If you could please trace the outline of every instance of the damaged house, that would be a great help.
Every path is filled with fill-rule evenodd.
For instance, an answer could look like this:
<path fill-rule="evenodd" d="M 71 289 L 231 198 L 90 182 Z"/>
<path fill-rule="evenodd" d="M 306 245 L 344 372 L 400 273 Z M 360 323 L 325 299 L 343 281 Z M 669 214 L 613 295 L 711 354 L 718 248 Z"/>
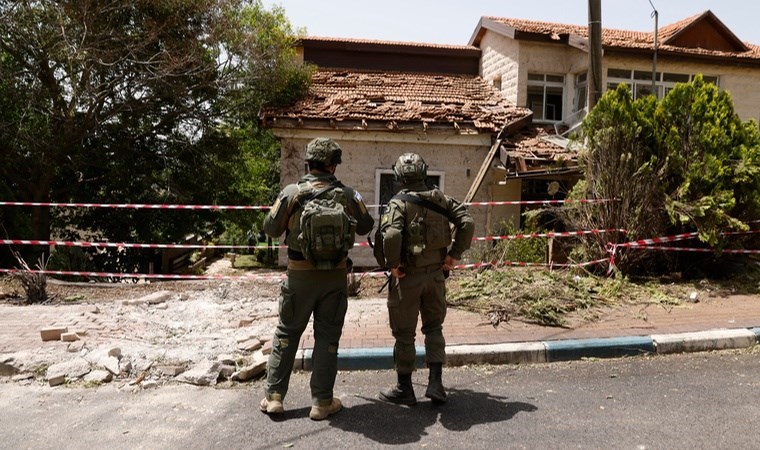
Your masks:
<path fill-rule="evenodd" d="M 523 200 L 540 199 L 548 185 L 563 191 L 571 186 L 577 173 L 572 164 L 556 164 L 561 160 L 572 160 L 577 152 L 567 138 L 579 125 L 587 111 L 589 53 L 588 25 L 572 25 L 520 19 L 482 16 L 468 44 L 482 50 L 480 75 L 500 91 L 510 103 L 529 108 L 533 113 L 533 127 L 521 133 L 501 149 L 505 184 L 519 184 Z M 699 73 L 708 81 L 731 93 L 737 114 L 744 120 L 760 118 L 760 47 L 742 41 L 709 10 L 661 28 L 655 33 L 602 28 L 602 90 L 615 88 L 622 83 L 628 84 L 635 98 L 654 94 L 660 99 L 679 82 L 689 82 Z"/>
<path fill-rule="evenodd" d="M 464 199 L 478 175 L 486 180 L 484 186 L 471 196 L 474 201 L 488 201 L 505 196 L 493 170 L 480 171 L 486 156 L 495 153 L 497 137 L 506 135 L 526 126 L 530 120 L 530 110 L 512 105 L 492 86 L 479 76 L 480 50 L 474 47 L 320 38 L 302 39 L 301 51 L 304 60 L 317 66 L 309 93 L 297 103 L 289 107 L 268 109 L 262 112 L 262 121 L 281 141 L 281 178 L 284 183 L 291 182 L 304 173 L 304 149 L 307 142 L 317 136 L 333 138 L 343 149 L 343 162 L 338 168 L 337 177 L 360 192 L 376 218 L 380 208 L 398 189 L 394 182 L 392 166 L 400 155 L 407 152 L 417 152 L 427 161 L 430 180 L 454 198 Z M 476 234 L 483 235 L 507 215 L 500 207 L 479 206 L 471 209 L 477 224 Z M 355 250 L 352 257 L 357 266 L 372 266 L 375 262 L 368 247 Z"/>
<path fill-rule="evenodd" d="M 589 49 L 587 26 L 485 16 L 477 24 L 468 45 L 460 46 L 312 37 L 301 40 L 300 57 L 317 68 L 309 95 L 293 106 L 262 111 L 261 120 L 282 141 L 281 182 L 291 182 L 304 172 L 303 154 L 306 142 L 319 135 L 334 138 L 344 149 L 344 162 L 338 169 L 338 176 L 363 194 L 368 205 L 382 205 L 395 191 L 391 166 L 400 153 L 417 152 L 429 163 L 431 178 L 449 195 L 472 202 L 562 199 L 580 175 L 577 160 L 579 145 L 569 140 L 587 112 Z M 602 86 L 608 90 L 626 82 L 636 98 L 652 94 L 662 97 L 679 82 L 688 82 L 697 74 L 732 94 L 737 114 L 743 119 L 760 118 L 760 47 L 743 42 L 709 10 L 651 32 L 602 29 Z M 505 221 L 519 226 L 524 208 L 518 205 L 471 206 L 477 225 L 476 235 L 494 234 Z M 372 265 L 371 252 L 366 247 L 353 256 L 358 265 Z"/>

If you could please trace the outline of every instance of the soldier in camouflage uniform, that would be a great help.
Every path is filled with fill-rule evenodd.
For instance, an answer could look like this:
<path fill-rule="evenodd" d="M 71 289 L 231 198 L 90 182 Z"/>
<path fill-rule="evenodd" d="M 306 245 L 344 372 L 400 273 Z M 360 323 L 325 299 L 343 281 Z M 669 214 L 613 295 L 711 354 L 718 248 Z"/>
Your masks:
<path fill-rule="evenodd" d="M 360 194 L 349 187 L 340 184 L 334 175 L 336 167 L 341 161 L 342 150 L 332 139 L 316 138 L 307 145 L 306 152 L 309 173 L 302 177 L 297 184 L 290 184 L 284 188 L 264 220 L 263 228 L 268 235 L 277 238 L 285 231 L 288 248 L 287 279 L 282 283 L 279 310 L 279 322 L 273 338 L 273 344 L 268 366 L 266 396 L 261 402 L 260 409 L 270 415 L 284 412 L 282 401 L 287 393 L 289 381 L 300 339 L 313 313 L 315 342 L 311 380 L 312 409 L 309 416 L 315 420 L 321 420 L 340 410 L 342 406 L 340 400 L 332 396 L 337 370 L 337 352 L 347 307 L 347 272 L 345 255 L 338 263 L 336 267 L 325 270 L 316 268 L 304 255 L 299 244 L 301 204 L 299 198 L 305 186 L 313 191 L 332 185 L 338 186 L 343 197 L 347 214 L 356 221 L 356 234 L 366 234 L 372 229 L 374 221 L 368 212 Z"/>
<path fill-rule="evenodd" d="M 422 321 L 422 331 L 425 336 L 426 363 L 429 369 L 429 381 L 425 396 L 437 403 L 446 402 L 446 393 L 441 380 L 442 367 L 445 362 L 445 340 L 441 329 L 446 315 L 445 275 L 455 266 L 462 255 L 470 246 L 474 231 L 474 221 L 465 207 L 458 201 L 446 196 L 437 188 L 431 188 L 426 185 L 427 165 L 419 155 L 407 152 L 399 158 L 393 168 L 395 177 L 403 189 L 390 202 L 381 219 L 380 230 L 383 237 L 383 250 L 386 264 L 392 275 L 388 296 L 388 306 L 391 330 L 395 338 L 394 363 L 397 374 L 397 385 L 380 393 L 380 399 L 397 404 L 412 405 L 417 403 L 411 379 L 415 366 L 415 335 L 418 314 Z M 454 225 L 453 243 L 450 223 Z"/>

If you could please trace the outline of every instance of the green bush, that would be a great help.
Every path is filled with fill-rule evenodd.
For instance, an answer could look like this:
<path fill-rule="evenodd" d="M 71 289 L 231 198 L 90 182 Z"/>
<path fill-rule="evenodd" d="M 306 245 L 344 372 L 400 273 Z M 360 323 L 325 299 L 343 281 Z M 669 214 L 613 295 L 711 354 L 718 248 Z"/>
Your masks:
<path fill-rule="evenodd" d="M 584 121 L 583 126 L 586 148 L 579 157 L 585 179 L 571 191 L 569 198 L 617 199 L 616 201 L 599 204 L 579 204 L 554 210 L 569 229 L 626 229 L 628 233 L 617 240 L 608 235 L 593 235 L 581 239 L 587 255 L 592 258 L 605 256 L 607 242 L 620 242 L 697 231 L 700 240 L 687 246 L 702 245 L 718 250 L 729 247 L 738 248 L 750 244 L 747 238 L 727 237 L 721 232 L 747 230 L 749 222 L 760 217 L 760 131 L 754 121 L 742 122 L 736 114 L 729 94 L 697 76 L 693 82 L 679 84 L 660 101 L 651 96 L 634 101 L 626 84 L 606 93 Z M 619 252 L 616 257 L 617 267 L 625 272 L 680 270 L 684 264 L 692 265 L 712 258 L 680 257 L 676 254 L 631 249 Z"/>

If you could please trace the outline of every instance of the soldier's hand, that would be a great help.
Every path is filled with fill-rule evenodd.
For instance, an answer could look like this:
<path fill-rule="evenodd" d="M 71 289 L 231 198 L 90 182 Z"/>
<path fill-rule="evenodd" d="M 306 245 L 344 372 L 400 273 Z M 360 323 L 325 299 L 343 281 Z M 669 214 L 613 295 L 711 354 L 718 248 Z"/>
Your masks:
<path fill-rule="evenodd" d="M 406 274 L 403 268 L 404 267 L 399 266 L 398 267 L 390 269 L 392 276 L 398 279 L 402 278 L 406 276 Z"/>
<path fill-rule="evenodd" d="M 449 255 L 447 255 L 444 260 L 442 268 L 446 271 L 454 270 L 454 266 L 456 266 L 459 261 L 459 260 L 455 259 Z"/>

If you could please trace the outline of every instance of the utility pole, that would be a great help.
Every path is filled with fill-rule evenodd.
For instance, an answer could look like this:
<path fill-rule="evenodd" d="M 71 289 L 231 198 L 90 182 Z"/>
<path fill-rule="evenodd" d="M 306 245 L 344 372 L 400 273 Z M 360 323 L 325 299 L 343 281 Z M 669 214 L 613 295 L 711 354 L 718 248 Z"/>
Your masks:
<path fill-rule="evenodd" d="M 656 86 L 657 66 L 657 60 L 658 38 L 658 17 L 659 13 L 654 6 L 651 0 L 648 1 L 652 7 L 653 11 L 651 15 L 654 19 L 655 26 L 654 29 L 654 39 L 653 62 L 652 85 L 652 91 L 653 95 L 657 96 Z"/>
<path fill-rule="evenodd" d="M 588 25 L 589 47 L 589 59 L 588 86 L 588 110 L 590 111 L 596 104 L 601 96 L 602 90 L 602 41 L 601 8 L 601 0 L 589 0 L 588 7 L 588 13 L 589 21 Z"/>

